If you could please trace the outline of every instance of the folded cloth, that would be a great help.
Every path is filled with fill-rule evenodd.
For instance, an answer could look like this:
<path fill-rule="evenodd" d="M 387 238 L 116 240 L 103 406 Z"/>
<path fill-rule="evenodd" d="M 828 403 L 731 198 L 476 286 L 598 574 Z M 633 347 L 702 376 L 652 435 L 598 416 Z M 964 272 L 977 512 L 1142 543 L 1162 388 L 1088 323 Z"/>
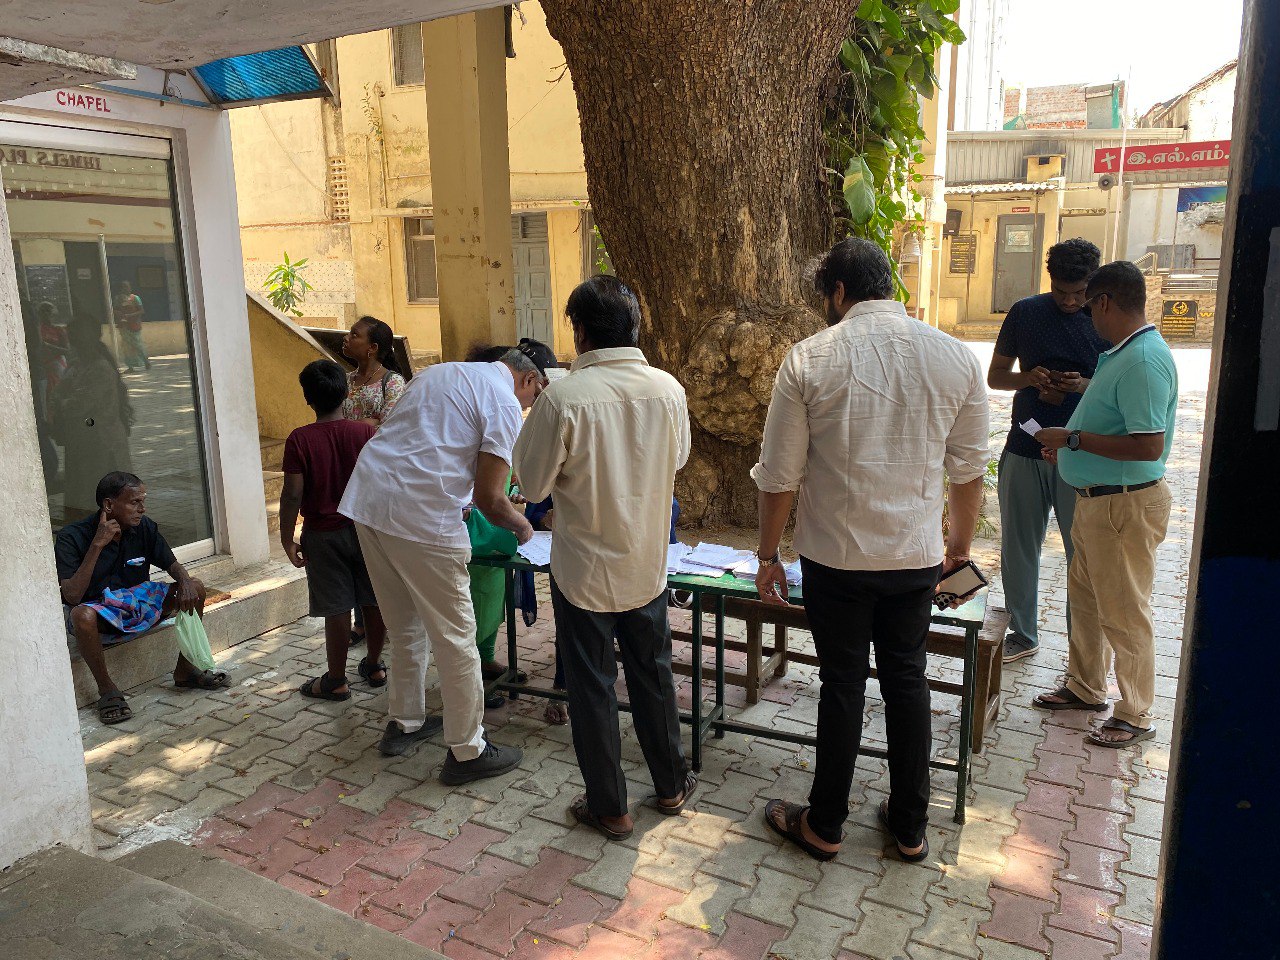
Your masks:
<path fill-rule="evenodd" d="M 99 616 L 124 634 L 135 634 L 145 632 L 161 621 L 163 606 L 170 585 L 165 583 L 149 581 L 133 587 L 113 590 L 107 589 L 100 600 L 83 604 L 97 612 Z"/>

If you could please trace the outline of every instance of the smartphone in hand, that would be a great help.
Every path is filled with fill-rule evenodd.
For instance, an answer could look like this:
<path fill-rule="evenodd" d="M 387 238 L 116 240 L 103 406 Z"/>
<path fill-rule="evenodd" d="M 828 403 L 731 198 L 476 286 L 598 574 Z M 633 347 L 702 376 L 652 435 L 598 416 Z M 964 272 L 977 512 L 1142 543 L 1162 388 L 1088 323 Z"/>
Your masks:
<path fill-rule="evenodd" d="M 940 610 L 954 603 L 966 601 L 987 585 L 987 580 L 971 560 L 951 572 L 940 581 L 933 602 Z"/>

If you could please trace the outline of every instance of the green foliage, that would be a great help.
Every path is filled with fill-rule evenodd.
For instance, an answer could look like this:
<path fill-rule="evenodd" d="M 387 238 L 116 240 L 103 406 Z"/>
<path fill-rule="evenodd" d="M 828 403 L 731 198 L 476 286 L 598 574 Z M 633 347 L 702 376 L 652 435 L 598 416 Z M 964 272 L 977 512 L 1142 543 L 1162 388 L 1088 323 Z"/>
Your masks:
<path fill-rule="evenodd" d="M 361 101 L 361 108 L 369 125 L 371 135 L 381 147 L 385 144 L 385 136 L 380 101 L 384 94 L 380 82 L 364 84 L 364 95 Z"/>
<path fill-rule="evenodd" d="M 299 317 L 303 315 L 298 308 L 305 298 L 306 293 L 314 289 L 301 273 L 308 263 L 307 257 L 292 262 L 285 251 L 283 262 L 275 267 L 268 275 L 265 282 L 268 300 L 279 312 Z"/>
<path fill-rule="evenodd" d="M 933 98 L 940 84 L 935 72 L 936 53 L 945 43 L 958 44 L 966 40 L 963 31 L 948 16 L 956 11 L 960 0 L 861 0 L 856 33 L 844 42 L 839 53 L 841 81 L 824 121 L 838 237 L 857 236 L 874 241 L 890 254 L 896 228 L 901 224 L 917 230 L 923 219 L 917 206 L 922 198 L 915 186 L 922 179 L 910 168 L 924 159 L 921 149 L 925 141 L 920 100 Z M 895 283 L 900 297 L 905 300 L 907 294 L 895 267 Z"/>

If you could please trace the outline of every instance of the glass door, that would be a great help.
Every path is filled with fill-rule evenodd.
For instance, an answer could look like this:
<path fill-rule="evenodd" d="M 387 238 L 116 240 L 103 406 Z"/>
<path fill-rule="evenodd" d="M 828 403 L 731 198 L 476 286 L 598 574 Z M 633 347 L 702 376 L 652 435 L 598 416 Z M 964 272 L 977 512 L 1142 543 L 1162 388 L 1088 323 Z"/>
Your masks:
<path fill-rule="evenodd" d="M 167 140 L 85 133 L 94 150 L 78 149 L 65 143 L 72 131 L 43 128 L 57 146 L 38 146 L 40 133 L 13 137 L 25 124 L 0 124 L 0 172 L 11 230 L 48 500 L 54 530 L 97 512 L 95 493 L 99 479 L 113 470 L 136 474 L 146 483 L 148 511 L 170 544 L 187 558 L 213 553 L 210 501 L 193 340 L 172 167 Z"/>

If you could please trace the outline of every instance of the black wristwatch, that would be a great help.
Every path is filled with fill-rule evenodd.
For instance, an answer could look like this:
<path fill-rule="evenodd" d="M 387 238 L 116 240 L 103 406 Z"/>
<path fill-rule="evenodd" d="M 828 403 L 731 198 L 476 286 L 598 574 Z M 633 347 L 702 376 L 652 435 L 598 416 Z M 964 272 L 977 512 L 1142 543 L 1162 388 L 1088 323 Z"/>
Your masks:
<path fill-rule="evenodd" d="M 1073 430 L 1068 435 L 1066 441 L 1066 447 L 1072 451 L 1079 451 L 1081 443 L 1081 432 L 1078 430 Z"/>
<path fill-rule="evenodd" d="M 780 551 L 778 549 L 772 557 L 761 557 L 757 551 L 756 558 L 761 565 L 771 564 L 781 564 Z"/>

